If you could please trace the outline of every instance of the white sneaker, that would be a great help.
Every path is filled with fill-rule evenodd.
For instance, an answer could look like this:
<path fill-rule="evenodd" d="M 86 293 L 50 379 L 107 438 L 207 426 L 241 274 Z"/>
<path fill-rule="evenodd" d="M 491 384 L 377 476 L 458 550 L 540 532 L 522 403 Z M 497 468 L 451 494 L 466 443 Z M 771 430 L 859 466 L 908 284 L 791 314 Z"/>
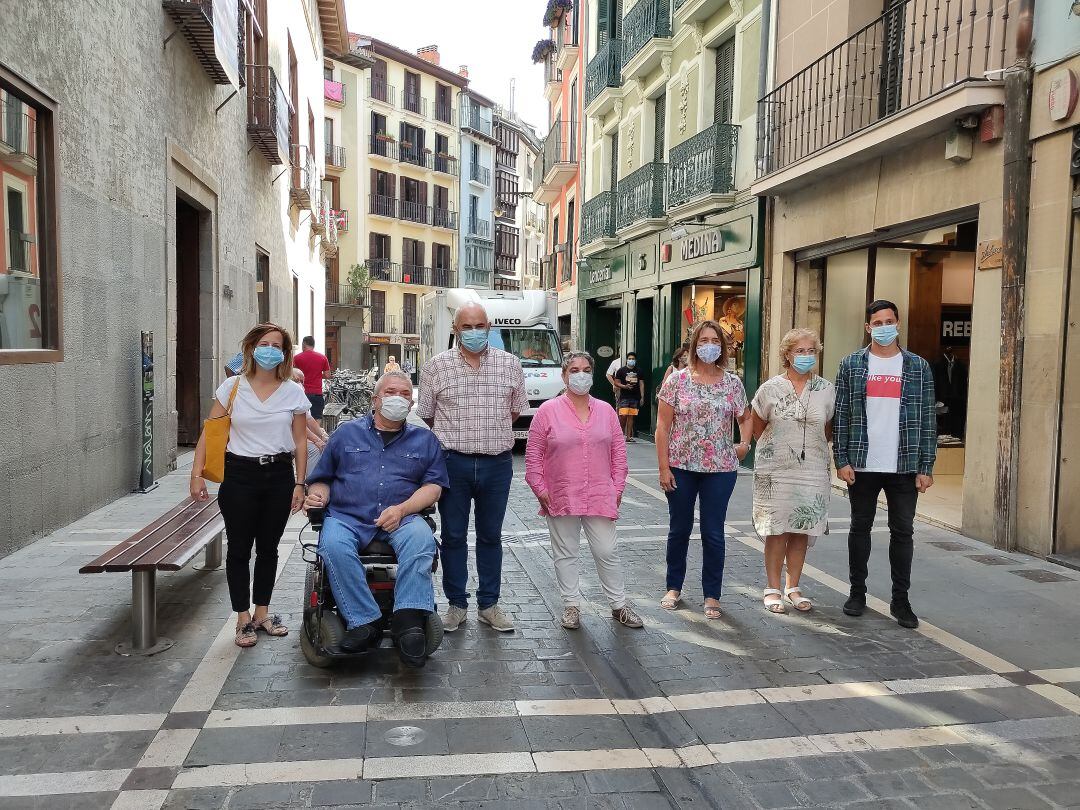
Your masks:
<path fill-rule="evenodd" d="M 465 609 L 452 605 L 450 605 L 445 613 L 441 616 L 444 632 L 452 632 L 459 628 L 466 620 L 467 612 Z"/>
<path fill-rule="evenodd" d="M 478 611 L 478 617 L 479 621 L 488 625 L 494 629 L 501 632 L 512 632 L 515 628 L 512 619 L 501 610 L 497 603 L 486 609 Z"/>

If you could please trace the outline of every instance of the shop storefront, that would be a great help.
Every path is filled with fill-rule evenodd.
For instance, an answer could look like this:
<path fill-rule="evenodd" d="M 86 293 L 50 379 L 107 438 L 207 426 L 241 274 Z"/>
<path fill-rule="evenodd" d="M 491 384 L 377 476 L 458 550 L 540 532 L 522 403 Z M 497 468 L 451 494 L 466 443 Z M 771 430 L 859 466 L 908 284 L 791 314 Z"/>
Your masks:
<path fill-rule="evenodd" d="M 640 369 L 647 369 L 645 402 L 637 422 L 639 432 L 650 435 L 655 426 L 656 404 L 655 396 L 674 349 L 688 340 L 694 326 L 703 319 L 719 321 L 733 348 L 731 370 L 741 376 L 751 395 L 760 380 L 761 332 L 761 276 L 760 201 L 754 200 L 724 212 L 637 240 L 589 258 L 579 277 L 582 334 L 585 347 L 597 358 L 598 372 L 603 372 L 614 357 L 635 351 Z M 597 396 L 612 399 L 608 386 L 598 386 Z"/>

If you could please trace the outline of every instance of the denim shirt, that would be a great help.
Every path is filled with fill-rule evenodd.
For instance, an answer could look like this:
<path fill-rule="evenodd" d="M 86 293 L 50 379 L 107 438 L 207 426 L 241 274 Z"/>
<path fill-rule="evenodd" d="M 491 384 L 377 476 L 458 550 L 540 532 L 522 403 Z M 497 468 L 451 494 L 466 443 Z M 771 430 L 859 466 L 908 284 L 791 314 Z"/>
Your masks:
<path fill-rule="evenodd" d="M 384 447 L 382 438 L 375 427 L 373 416 L 369 416 L 344 423 L 334 431 L 317 465 L 307 479 L 308 483 L 326 483 L 331 487 L 327 514 L 347 524 L 356 531 L 362 549 L 379 532 L 374 523 L 385 508 L 406 502 L 422 485 L 435 484 L 445 488 L 449 485 L 444 452 L 434 434 L 425 428 L 405 423 L 401 432 Z M 417 519 L 418 515 L 410 515 L 402 520 L 402 525 Z"/>
<path fill-rule="evenodd" d="M 928 363 L 917 355 L 902 349 L 903 359 L 899 446 L 896 472 L 903 474 L 932 474 L 937 452 L 936 401 L 933 375 Z M 866 386 L 868 374 L 868 348 L 863 348 L 841 360 L 836 382 L 833 450 L 837 470 L 849 465 L 857 469 L 865 465 L 869 446 L 867 432 L 866 401 Z"/>

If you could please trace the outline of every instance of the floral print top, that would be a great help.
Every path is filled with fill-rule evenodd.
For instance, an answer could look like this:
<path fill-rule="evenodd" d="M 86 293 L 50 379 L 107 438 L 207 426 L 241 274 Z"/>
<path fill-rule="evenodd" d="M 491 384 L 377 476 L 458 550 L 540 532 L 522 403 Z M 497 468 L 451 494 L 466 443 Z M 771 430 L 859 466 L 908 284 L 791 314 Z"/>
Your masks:
<path fill-rule="evenodd" d="M 747 410 L 747 398 L 742 381 L 736 375 L 725 372 L 721 380 L 713 384 L 704 384 L 694 380 L 690 368 L 672 373 L 659 392 L 659 399 L 672 407 L 674 411 L 669 440 L 669 463 L 672 467 L 697 472 L 732 472 L 738 469 L 739 461 L 733 446 L 734 421 Z"/>

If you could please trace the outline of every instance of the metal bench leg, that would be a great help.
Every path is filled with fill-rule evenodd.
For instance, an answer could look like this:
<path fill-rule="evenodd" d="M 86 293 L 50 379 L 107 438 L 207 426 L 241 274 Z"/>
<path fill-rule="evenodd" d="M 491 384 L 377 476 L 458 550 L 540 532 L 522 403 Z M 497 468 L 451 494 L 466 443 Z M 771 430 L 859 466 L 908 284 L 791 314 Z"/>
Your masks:
<path fill-rule="evenodd" d="M 204 554 L 204 560 L 202 564 L 193 566 L 195 570 L 205 571 L 212 570 L 216 570 L 221 568 L 223 559 L 223 552 L 222 535 L 220 532 L 215 539 L 206 546 Z"/>
<path fill-rule="evenodd" d="M 156 625 L 156 571 L 132 571 L 132 641 L 119 643 L 114 650 L 119 654 L 125 656 L 136 655 L 152 655 L 168 649 L 175 644 L 171 639 L 158 637 Z"/>

